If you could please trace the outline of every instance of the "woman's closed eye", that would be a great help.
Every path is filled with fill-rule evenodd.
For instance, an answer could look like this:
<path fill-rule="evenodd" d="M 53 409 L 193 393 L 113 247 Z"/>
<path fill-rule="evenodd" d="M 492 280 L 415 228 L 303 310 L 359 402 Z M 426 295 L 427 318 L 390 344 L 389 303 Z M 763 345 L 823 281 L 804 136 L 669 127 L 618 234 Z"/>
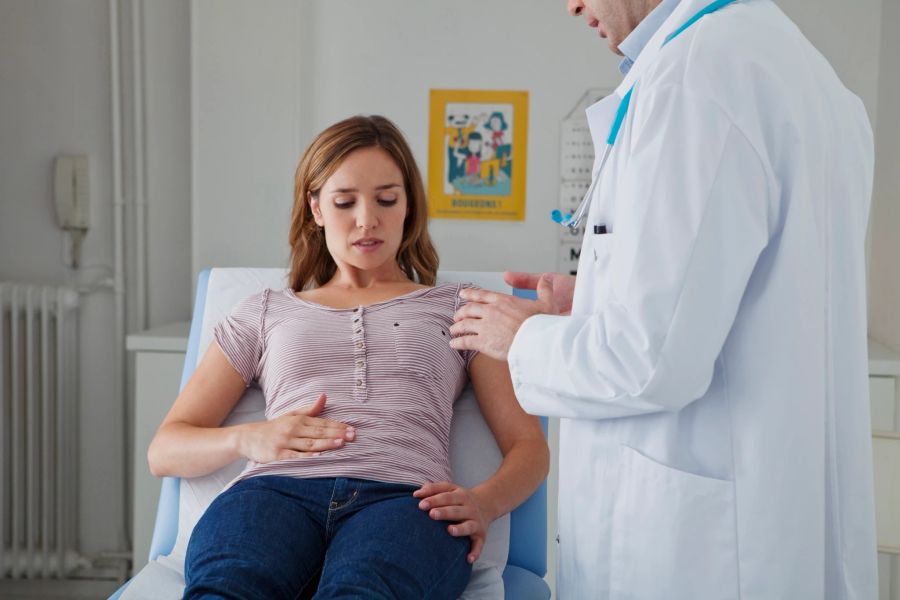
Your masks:
<path fill-rule="evenodd" d="M 334 206 L 339 209 L 349 209 L 355 204 L 355 200 L 351 199 L 344 200 L 342 199 L 336 199 L 334 202 Z M 384 197 L 378 199 L 377 202 L 382 206 L 392 206 L 396 204 L 398 200 L 397 197 Z"/>

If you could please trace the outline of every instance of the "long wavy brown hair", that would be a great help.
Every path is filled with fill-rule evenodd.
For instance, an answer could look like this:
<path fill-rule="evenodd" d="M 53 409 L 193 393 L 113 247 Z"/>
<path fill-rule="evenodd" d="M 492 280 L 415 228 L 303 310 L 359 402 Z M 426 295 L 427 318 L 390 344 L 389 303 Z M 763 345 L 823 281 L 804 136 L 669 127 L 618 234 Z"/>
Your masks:
<path fill-rule="evenodd" d="M 396 258 L 398 265 L 410 280 L 426 285 L 434 285 L 439 261 L 428 232 L 426 197 L 421 175 L 408 144 L 397 127 L 385 117 L 374 115 L 352 117 L 334 124 L 319 134 L 305 152 L 296 170 L 294 200 L 289 238 L 291 250 L 291 263 L 288 284 L 296 291 L 323 285 L 334 276 L 337 267 L 326 246 L 324 231 L 314 222 L 309 197 L 317 198 L 322 187 L 348 155 L 356 150 L 376 146 L 386 151 L 393 159 L 403 175 L 408 211 L 404 224 L 402 240 Z"/>

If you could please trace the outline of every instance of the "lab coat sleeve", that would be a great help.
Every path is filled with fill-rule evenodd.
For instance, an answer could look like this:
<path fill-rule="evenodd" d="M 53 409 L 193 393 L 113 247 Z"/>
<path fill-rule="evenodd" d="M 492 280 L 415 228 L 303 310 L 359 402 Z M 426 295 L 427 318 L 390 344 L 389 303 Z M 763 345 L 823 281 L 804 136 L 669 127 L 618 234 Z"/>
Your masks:
<path fill-rule="evenodd" d="M 738 126 L 715 101 L 689 92 L 677 84 L 644 95 L 637 103 L 629 138 L 622 149 L 629 153 L 620 174 L 614 225 L 605 243 L 612 244 L 608 270 L 594 275 L 591 256 L 581 256 L 579 285 L 590 285 L 591 294 L 603 288 L 607 298 L 585 313 L 567 317 L 540 315 L 528 319 L 517 333 L 509 353 L 509 364 L 517 396 L 525 410 L 533 414 L 584 419 L 602 419 L 678 410 L 704 395 L 712 380 L 715 364 L 741 305 L 760 254 L 767 245 L 777 209 L 772 191 L 774 180 L 761 157 Z"/>

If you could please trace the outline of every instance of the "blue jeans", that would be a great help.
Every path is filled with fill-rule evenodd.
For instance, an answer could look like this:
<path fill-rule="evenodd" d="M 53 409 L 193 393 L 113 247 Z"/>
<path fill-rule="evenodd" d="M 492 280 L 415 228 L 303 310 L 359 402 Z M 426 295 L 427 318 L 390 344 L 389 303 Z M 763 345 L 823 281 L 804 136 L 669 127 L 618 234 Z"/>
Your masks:
<path fill-rule="evenodd" d="M 417 506 L 419 501 L 411 495 L 417 487 L 344 478 L 304 479 L 279 476 L 258 476 L 241 481 L 215 498 L 192 532 L 185 561 L 185 599 L 236 599 L 293 600 L 300 598 L 456 599 L 466 587 L 472 569 L 466 558 L 471 543 L 468 537 L 453 538 L 446 530 L 447 523 L 433 520 Z"/>

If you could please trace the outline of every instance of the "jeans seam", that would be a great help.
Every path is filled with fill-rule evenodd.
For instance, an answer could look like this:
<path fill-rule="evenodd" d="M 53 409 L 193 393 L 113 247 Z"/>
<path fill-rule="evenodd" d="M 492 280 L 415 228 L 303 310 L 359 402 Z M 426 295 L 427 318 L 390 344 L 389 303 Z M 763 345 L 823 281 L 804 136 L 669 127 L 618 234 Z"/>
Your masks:
<path fill-rule="evenodd" d="M 332 518 L 332 505 L 335 504 L 334 499 L 336 491 L 337 483 L 337 479 L 335 479 L 332 486 L 332 493 L 330 497 L 327 511 L 325 531 L 326 545 L 330 543 L 331 534 Z"/>
<path fill-rule="evenodd" d="M 432 592 L 434 592 L 447 577 L 451 571 L 453 563 L 462 555 L 468 553 L 468 549 L 463 548 L 463 551 L 459 552 L 449 564 L 450 564 L 444 572 L 435 582 L 425 593 L 423 600 L 426 600 L 431 597 Z"/>
<path fill-rule="evenodd" d="M 332 489 L 332 494 L 330 498 L 327 513 L 325 534 L 326 536 L 326 543 L 330 542 L 333 513 L 337 511 L 345 509 L 351 505 L 356 500 L 359 495 L 359 488 L 357 484 L 348 500 L 342 504 L 338 504 L 334 499 L 337 485 L 337 479 L 336 479 Z"/>

